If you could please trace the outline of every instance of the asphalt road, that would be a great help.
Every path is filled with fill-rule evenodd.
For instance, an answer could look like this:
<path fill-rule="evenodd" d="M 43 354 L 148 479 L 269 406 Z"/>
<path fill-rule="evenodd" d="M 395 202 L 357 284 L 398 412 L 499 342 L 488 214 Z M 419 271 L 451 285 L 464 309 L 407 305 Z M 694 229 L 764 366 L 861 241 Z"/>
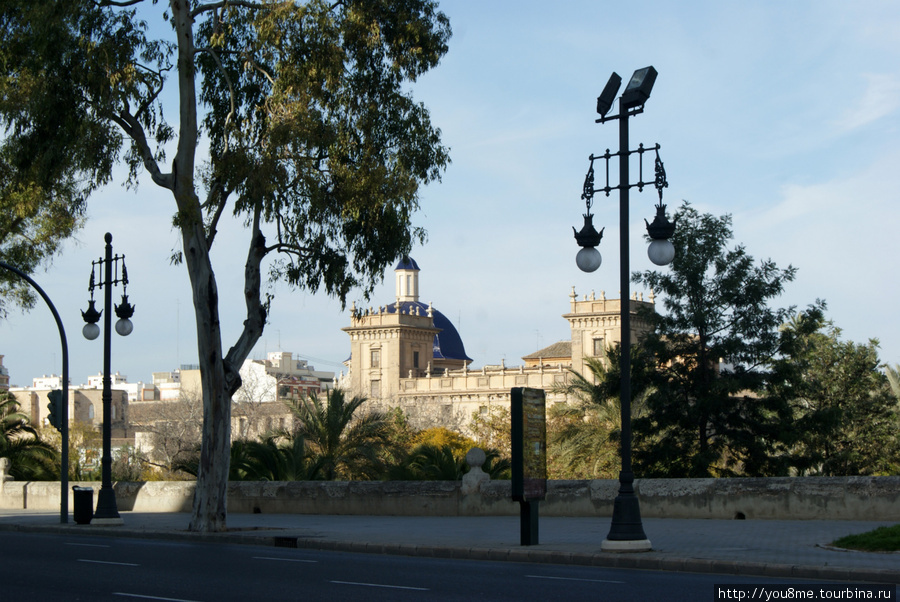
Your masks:
<path fill-rule="evenodd" d="M 712 575 L 502 562 L 437 559 L 263 547 L 149 540 L 0 532 L 1 600 L 189 600 L 193 601 L 260 600 L 400 600 L 602 600 L 606 601 L 657 600 L 715 600 L 715 584 L 775 584 L 775 580 Z"/>

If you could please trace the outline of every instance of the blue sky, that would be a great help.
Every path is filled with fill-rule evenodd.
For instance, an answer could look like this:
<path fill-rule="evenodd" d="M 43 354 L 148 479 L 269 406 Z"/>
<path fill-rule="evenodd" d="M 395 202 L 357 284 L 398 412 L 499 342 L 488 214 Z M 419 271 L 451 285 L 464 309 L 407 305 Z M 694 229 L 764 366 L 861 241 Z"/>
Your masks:
<path fill-rule="evenodd" d="M 733 215 L 734 240 L 755 257 L 797 267 L 799 275 L 775 304 L 802 308 L 820 298 L 828 302 L 828 315 L 850 341 L 880 340 L 882 361 L 900 364 L 900 321 L 897 317 L 900 204 L 900 35 L 900 4 L 889 1 L 715 1 L 611 3 L 579 1 L 547 2 L 454 0 L 440 3 L 455 31 L 444 61 L 412 87 L 415 97 L 428 106 L 454 161 L 440 183 L 423 188 L 416 223 L 429 231 L 428 243 L 412 253 L 420 267 L 421 301 L 431 302 L 456 325 L 475 364 L 520 364 L 522 356 L 569 336 L 565 314 L 573 285 L 579 297 L 594 290 L 618 298 L 618 207 L 615 197 L 594 199 L 595 225 L 607 227 L 601 249 L 605 261 L 597 272 L 585 275 L 576 268 L 572 226 L 581 226 L 581 189 L 590 154 L 617 148 L 617 126 L 595 124 L 595 99 L 614 70 L 626 80 L 634 70 L 652 64 L 660 74 L 644 113 L 630 120 L 631 146 L 660 144 L 669 182 L 665 200 L 673 211 L 684 198 L 702 212 Z M 80 336 L 91 260 L 103 254 L 103 233 L 112 232 L 115 251 L 126 255 L 136 330 L 129 338 L 113 338 L 113 368 L 134 381 L 150 381 L 150 374 L 197 361 L 190 288 L 185 270 L 166 261 L 180 239 L 170 225 L 175 202 L 146 179 L 136 193 L 114 184 L 93 198 L 90 221 L 49 270 L 35 276 L 54 300 L 68 331 L 71 381 L 77 385 L 102 369 L 102 345 Z M 269 325 L 253 356 L 282 349 L 311 359 L 316 368 L 338 371 L 349 353 L 348 315 L 336 301 L 279 284 Z M 0 350 L 14 383 L 27 386 L 35 376 L 61 372 L 58 338 L 48 311 L 41 305 L 26 316 L 15 312 L 0 327 Z M 236 339 L 242 321 L 241 269 L 247 237 L 238 223 L 221 233 L 213 253 L 219 283 L 226 348 Z M 631 270 L 651 269 L 642 237 L 644 218 L 653 219 L 654 190 L 631 194 Z M 384 305 L 394 300 L 391 273 L 369 304 L 354 296 L 359 305 Z"/>

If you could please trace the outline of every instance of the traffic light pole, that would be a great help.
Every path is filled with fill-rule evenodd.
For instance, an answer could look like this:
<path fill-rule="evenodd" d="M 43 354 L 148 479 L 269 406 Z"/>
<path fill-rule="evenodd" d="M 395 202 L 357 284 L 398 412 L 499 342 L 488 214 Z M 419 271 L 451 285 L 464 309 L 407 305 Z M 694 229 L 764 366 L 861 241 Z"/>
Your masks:
<path fill-rule="evenodd" d="M 62 402 L 59 408 L 58 429 L 61 433 L 60 504 L 60 522 L 65 525 L 68 521 L 68 441 L 69 437 L 68 412 L 68 351 L 66 335 L 61 319 L 54 305 L 42 288 L 29 276 L 20 270 L 1 261 L 0 267 L 16 274 L 28 282 L 39 294 L 48 306 L 56 322 L 60 337 L 62 352 Z"/>

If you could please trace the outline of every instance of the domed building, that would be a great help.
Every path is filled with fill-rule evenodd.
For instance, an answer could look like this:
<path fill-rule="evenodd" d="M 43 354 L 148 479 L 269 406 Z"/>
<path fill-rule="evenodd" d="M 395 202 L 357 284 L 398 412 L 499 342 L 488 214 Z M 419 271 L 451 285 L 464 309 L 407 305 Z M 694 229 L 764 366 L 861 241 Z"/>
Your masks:
<path fill-rule="evenodd" d="M 467 355 L 459 333 L 447 317 L 431 305 L 426 305 L 419 300 L 419 267 L 413 258 L 403 257 L 395 268 L 396 296 L 394 303 L 360 312 L 355 305 L 351 308 L 351 326 L 343 329 L 351 337 L 351 354 L 348 362 L 351 391 L 364 394 L 374 399 L 395 397 L 399 392 L 400 379 L 424 377 L 466 368 L 472 361 Z"/>
<path fill-rule="evenodd" d="M 366 310 L 351 308 L 351 325 L 343 329 L 351 338 L 351 354 L 346 363 L 350 372 L 341 378 L 340 385 L 352 394 L 366 396 L 372 409 L 388 410 L 399 407 L 415 429 L 442 426 L 467 433 L 474 415 L 490 415 L 495 407 L 509 409 L 511 387 L 544 388 L 551 403 L 565 401 L 565 395 L 553 390 L 570 380 L 570 368 L 586 375 L 588 357 L 605 357 L 605 348 L 619 341 L 621 301 L 592 293 L 579 300 L 573 288 L 569 296 L 569 312 L 562 316 L 569 324 L 570 338 L 523 357 L 524 365 L 509 367 L 502 362 L 473 370 L 458 331 L 440 311 L 419 301 L 419 267 L 413 259 L 406 257 L 399 261 L 395 269 L 396 297 L 392 304 Z M 654 306 L 653 297 L 647 302 L 635 295 L 628 302 L 632 323 L 632 343 L 651 327 L 642 312 Z"/>

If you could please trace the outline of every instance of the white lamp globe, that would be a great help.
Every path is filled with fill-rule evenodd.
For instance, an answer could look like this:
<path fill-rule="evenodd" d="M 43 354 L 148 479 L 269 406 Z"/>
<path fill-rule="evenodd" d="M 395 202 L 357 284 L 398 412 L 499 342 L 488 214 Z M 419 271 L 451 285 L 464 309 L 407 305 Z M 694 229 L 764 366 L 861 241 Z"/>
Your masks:
<path fill-rule="evenodd" d="M 99 326 L 95 323 L 87 323 L 83 328 L 83 335 L 86 339 L 90 340 L 94 340 L 99 336 L 100 332 Z"/>
<path fill-rule="evenodd" d="M 651 242 L 648 249 L 648 255 L 650 259 L 655 265 L 662 266 L 668 265 L 673 261 L 675 254 L 675 249 L 673 244 L 667 239 L 658 239 Z"/>
<path fill-rule="evenodd" d="M 576 254 L 576 263 L 579 269 L 588 273 L 593 272 L 598 269 L 602 261 L 601 253 L 595 247 L 584 247 Z"/>
<path fill-rule="evenodd" d="M 126 318 L 122 318 L 117 321 L 115 327 L 117 333 L 122 336 L 128 336 L 133 330 L 133 324 L 130 320 Z"/>

